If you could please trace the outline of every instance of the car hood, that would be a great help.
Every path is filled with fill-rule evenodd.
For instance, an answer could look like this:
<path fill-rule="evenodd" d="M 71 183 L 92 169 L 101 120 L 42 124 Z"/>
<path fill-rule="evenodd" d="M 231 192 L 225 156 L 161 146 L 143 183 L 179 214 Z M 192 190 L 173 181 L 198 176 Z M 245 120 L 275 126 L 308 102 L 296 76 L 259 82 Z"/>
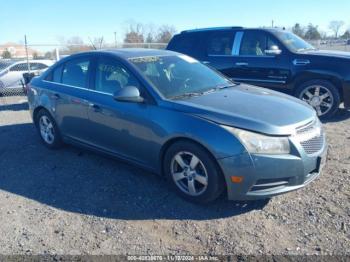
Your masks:
<path fill-rule="evenodd" d="M 313 55 L 329 57 L 334 57 L 350 59 L 350 52 L 339 51 L 329 50 L 310 50 L 312 51 L 307 51 L 306 54 Z"/>
<path fill-rule="evenodd" d="M 175 100 L 170 102 L 173 109 L 194 115 L 201 118 L 221 124 L 272 135 L 289 135 L 294 133 L 295 128 L 306 124 L 316 118 L 315 110 L 305 103 L 300 100 L 290 96 L 263 88 L 242 84 L 236 86 L 207 94 L 182 100 Z"/>

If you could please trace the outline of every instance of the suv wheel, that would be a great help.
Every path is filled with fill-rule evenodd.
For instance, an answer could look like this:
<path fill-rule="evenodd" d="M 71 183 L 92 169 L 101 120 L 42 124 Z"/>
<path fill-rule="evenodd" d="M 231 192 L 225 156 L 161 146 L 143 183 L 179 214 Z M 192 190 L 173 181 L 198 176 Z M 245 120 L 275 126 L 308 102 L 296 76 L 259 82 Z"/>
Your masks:
<path fill-rule="evenodd" d="M 171 185 L 179 195 L 188 200 L 199 203 L 204 203 L 212 201 L 219 197 L 219 195 L 224 191 L 224 180 L 213 158 L 200 146 L 194 143 L 185 141 L 181 141 L 172 145 L 167 151 L 164 160 L 164 170 Z"/>
<path fill-rule="evenodd" d="M 59 131 L 55 122 L 51 115 L 46 110 L 42 109 L 38 113 L 36 117 L 36 126 L 40 135 L 42 141 L 47 147 L 51 148 L 51 149 L 60 147 L 62 144 L 62 142 Z"/>
<path fill-rule="evenodd" d="M 324 80 L 313 80 L 303 84 L 298 88 L 296 93 L 297 97 L 306 102 L 313 107 L 316 111 L 319 118 L 324 119 L 328 118 L 335 114 L 339 107 L 340 101 L 340 97 L 338 89 L 334 85 L 328 81 Z"/>

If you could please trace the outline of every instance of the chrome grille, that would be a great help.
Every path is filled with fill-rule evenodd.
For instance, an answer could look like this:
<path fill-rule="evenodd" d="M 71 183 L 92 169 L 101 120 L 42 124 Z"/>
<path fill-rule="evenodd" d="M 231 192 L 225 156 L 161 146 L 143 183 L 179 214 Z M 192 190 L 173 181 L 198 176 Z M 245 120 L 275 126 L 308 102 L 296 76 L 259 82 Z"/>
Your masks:
<path fill-rule="evenodd" d="M 323 148 L 325 141 L 325 135 L 323 130 L 322 125 L 319 120 L 316 120 L 304 126 L 297 128 L 296 132 L 296 136 L 301 145 L 306 153 L 306 154 L 310 155 L 314 154 L 318 152 Z"/>

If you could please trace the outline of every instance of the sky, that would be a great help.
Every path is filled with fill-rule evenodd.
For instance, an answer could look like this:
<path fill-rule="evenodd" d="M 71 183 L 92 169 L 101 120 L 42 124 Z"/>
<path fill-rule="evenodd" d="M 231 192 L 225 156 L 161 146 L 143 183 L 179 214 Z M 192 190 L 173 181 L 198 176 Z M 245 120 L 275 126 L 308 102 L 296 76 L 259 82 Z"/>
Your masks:
<path fill-rule="evenodd" d="M 22 42 L 26 33 L 29 44 L 57 44 L 62 37 L 67 39 L 74 36 L 79 36 L 85 41 L 98 37 L 103 36 L 106 42 L 114 43 L 114 31 L 117 36 L 117 41 L 122 41 L 127 26 L 130 21 L 156 26 L 164 24 L 173 25 L 178 31 L 196 28 L 222 26 L 238 26 L 253 27 L 270 26 L 274 19 L 274 25 L 289 28 L 297 22 L 303 25 L 310 23 L 318 25 L 321 30 L 327 32 L 329 21 L 334 20 L 343 20 L 346 24 L 343 29 L 350 28 L 350 0 L 255 0 L 174 0 L 170 1 L 162 0 L 2 0 L 0 20 L 0 43 L 11 42 Z"/>

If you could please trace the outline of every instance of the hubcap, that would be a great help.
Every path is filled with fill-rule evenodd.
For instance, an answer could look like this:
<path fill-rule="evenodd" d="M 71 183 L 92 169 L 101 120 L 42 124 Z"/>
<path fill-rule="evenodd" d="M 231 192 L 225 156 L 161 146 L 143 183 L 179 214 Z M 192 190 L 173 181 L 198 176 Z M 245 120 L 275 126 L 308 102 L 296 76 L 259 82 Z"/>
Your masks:
<path fill-rule="evenodd" d="M 315 86 L 310 86 L 304 89 L 299 98 L 306 102 L 313 107 L 314 107 L 317 112 L 317 115 L 320 116 L 327 114 L 331 109 L 333 105 L 334 101 L 333 96 L 329 89 L 323 86 L 313 85 Z"/>
<path fill-rule="evenodd" d="M 51 144 L 54 142 L 54 130 L 53 125 L 51 121 L 46 115 L 40 117 L 39 124 L 40 132 L 41 136 L 46 143 Z"/>
<path fill-rule="evenodd" d="M 208 184 L 208 175 L 205 167 L 201 160 L 197 156 L 192 153 L 188 152 L 178 152 L 173 158 L 171 162 L 171 174 L 174 181 L 177 187 L 182 191 L 187 194 L 191 196 L 196 196 L 200 195 L 206 191 Z"/>

